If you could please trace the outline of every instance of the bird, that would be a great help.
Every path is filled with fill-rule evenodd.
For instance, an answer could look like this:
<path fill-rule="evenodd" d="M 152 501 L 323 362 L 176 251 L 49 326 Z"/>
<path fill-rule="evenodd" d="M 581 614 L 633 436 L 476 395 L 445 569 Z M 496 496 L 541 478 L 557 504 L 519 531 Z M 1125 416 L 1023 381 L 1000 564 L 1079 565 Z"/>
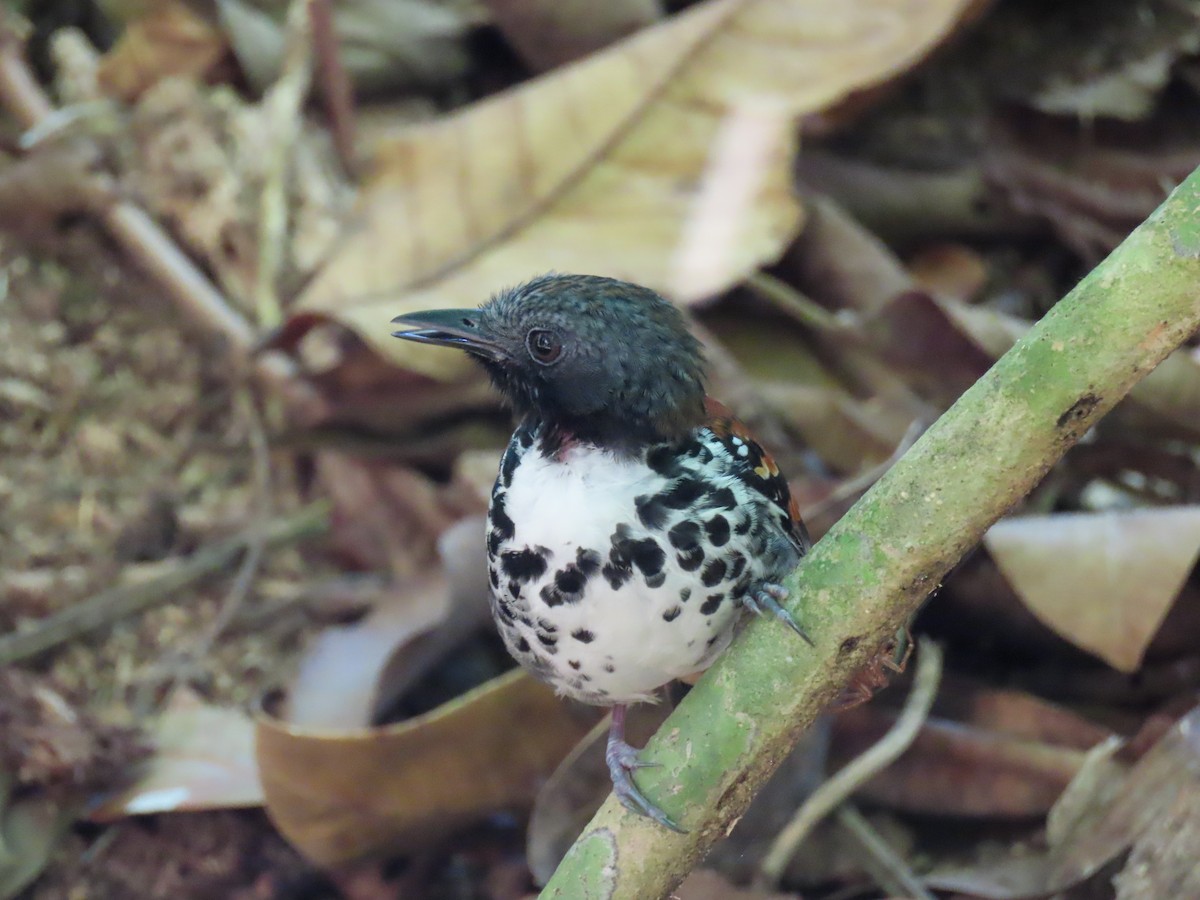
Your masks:
<path fill-rule="evenodd" d="M 812 640 L 783 604 L 789 592 L 780 584 L 812 546 L 789 485 L 770 456 L 724 405 L 706 395 L 703 350 L 677 307 L 650 288 L 602 276 L 550 273 L 498 292 L 478 308 L 433 310 L 396 316 L 395 338 L 463 350 L 481 364 L 515 413 L 516 428 L 502 457 L 490 501 L 486 535 L 491 610 L 504 644 L 519 664 L 564 696 L 613 710 L 605 754 L 615 793 L 625 807 L 680 833 L 681 826 L 638 789 L 632 773 L 647 765 L 624 737 L 627 705 L 652 700 L 665 683 L 705 669 L 731 641 L 745 612 L 774 615 L 810 644 Z"/>

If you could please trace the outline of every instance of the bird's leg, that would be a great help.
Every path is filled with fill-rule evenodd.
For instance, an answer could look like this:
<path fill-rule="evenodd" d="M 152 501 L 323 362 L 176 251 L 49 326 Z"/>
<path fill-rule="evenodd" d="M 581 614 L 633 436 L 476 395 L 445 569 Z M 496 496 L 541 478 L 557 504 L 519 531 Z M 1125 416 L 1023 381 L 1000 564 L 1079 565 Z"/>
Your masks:
<path fill-rule="evenodd" d="M 811 646 L 815 644 L 792 615 L 780 604 L 790 596 L 788 590 L 782 586 L 774 583 L 765 582 L 754 586 L 741 598 L 741 604 L 758 615 L 770 613 L 779 619 Z"/>
<path fill-rule="evenodd" d="M 635 769 L 659 765 L 642 761 L 637 750 L 625 741 L 625 722 L 627 707 L 624 703 L 612 706 L 610 727 L 605 756 L 616 796 L 627 809 L 650 818 L 667 828 L 679 833 L 687 833 L 642 793 L 633 781 L 631 775 Z"/>

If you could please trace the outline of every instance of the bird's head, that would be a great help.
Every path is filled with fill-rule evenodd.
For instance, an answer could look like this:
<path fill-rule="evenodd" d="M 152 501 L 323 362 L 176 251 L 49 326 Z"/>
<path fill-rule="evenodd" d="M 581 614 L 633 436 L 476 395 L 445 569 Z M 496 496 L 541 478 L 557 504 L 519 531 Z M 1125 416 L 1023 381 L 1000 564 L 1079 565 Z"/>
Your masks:
<path fill-rule="evenodd" d="M 679 310 L 652 290 L 626 282 L 595 276 L 550 274 L 501 292 L 478 309 L 449 309 L 402 315 L 392 320 L 399 328 L 392 333 L 402 339 L 461 348 L 478 359 L 519 415 L 543 422 L 564 436 L 624 450 L 681 436 L 704 420 L 703 360 L 698 341 L 689 333 Z"/>

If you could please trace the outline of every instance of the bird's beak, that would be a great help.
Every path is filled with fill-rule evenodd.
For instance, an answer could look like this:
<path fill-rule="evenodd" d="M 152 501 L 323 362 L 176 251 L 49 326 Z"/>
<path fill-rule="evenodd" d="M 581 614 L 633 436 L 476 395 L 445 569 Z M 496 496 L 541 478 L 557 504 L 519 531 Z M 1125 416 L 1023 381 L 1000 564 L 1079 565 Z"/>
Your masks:
<path fill-rule="evenodd" d="M 479 323 L 479 311 L 475 309 L 444 309 L 401 315 L 392 319 L 392 324 L 401 326 L 391 333 L 395 337 L 422 343 L 455 347 L 486 359 L 499 360 L 506 358 L 507 354 L 496 337 L 485 330 Z"/>

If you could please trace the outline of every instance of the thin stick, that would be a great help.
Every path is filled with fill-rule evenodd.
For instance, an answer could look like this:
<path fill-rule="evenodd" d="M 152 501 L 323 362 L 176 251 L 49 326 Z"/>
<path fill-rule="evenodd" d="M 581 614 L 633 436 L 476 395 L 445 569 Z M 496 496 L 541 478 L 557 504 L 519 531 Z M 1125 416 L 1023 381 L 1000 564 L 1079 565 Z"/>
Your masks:
<path fill-rule="evenodd" d="M 329 526 L 329 503 L 322 501 L 310 505 L 290 516 L 248 529 L 239 535 L 198 551 L 168 571 L 140 584 L 113 587 L 47 618 L 31 629 L 0 638 L 0 665 L 12 664 L 38 655 L 68 640 L 105 628 L 126 617 L 174 599 L 179 591 L 192 586 L 207 577 L 225 570 L 248 547 L 260 540 L 267 551 L 324 534 Z"/>
<path fill-rule="evenodd" d="M 907 864 L 895 851 L 872 824 L 851 803 L 843 803 L 836 813 L 837 821 L 842 830 L 853 839 L 864 853 L 864 863 L 878 885 L 891 896 L 914 898 L 918 900 L 935 900 L 934 895 L 929 892 Z"/>
<path fill-rule="evenodd" d="M 817 824 L 849 797 L 863 784 L 893 762 L 909 747 L 927 718 L 940 682 L 942 666 L 942 656 L 939 646 L 923 637 L 919 642 L 918 663 L 913 685 L 901 713 L 892 727 L 879 741 L 824 782 L 807 800 L 776 838 L 760 867 L 760 881 L 769 886 L 777 885 L 796 851 Z"/>

